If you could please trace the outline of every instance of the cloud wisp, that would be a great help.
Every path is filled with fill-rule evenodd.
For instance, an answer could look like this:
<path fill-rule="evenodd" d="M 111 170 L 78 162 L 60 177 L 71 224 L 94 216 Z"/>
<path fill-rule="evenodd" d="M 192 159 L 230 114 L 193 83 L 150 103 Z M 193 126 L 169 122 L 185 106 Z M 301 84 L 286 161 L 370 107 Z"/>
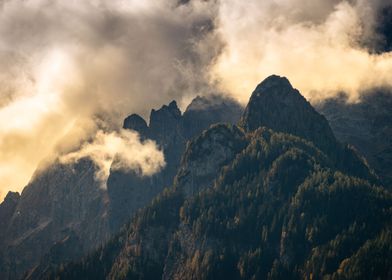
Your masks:
<path fill-rule="evenodd" d="M 123 130 L 116 132 L 106 133 L 100 130 L 92 141 L 84 143 L 79 150 L 67 154 L 60 157 L 60 163 L 71 164 L 85 157 L 91 158 L 98 168 L 96 174 L 96 179 L 101 182 L 102 187 L 106 187 L 106 182 L 111 170 L 118 171 L 133 171 L 142 176 L 150 176 L 161 170 L 165 165 L 164 155 L 162 151 L 158 149 L 155 142 L 148 140 L 141 142 L 137 132 Z"/>

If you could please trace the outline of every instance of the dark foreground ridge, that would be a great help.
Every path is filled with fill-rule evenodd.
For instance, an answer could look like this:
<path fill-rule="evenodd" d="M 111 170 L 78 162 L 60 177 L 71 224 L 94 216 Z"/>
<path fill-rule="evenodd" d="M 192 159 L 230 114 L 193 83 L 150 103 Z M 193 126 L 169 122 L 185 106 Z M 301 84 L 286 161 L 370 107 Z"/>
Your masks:
<path fill-rule="evenodd" d="M 392 195 L 386 188 L 382 187 L 362 159 L 353 152 L 336 141 L 326 120 L 314 110 L 298 92 L 292 88 L 287 79 L 273 76 L 259 84 L 252 96 L 239 125 L 216 124 L 202 133 L 188 145 L 183 156 L 173 185 L 165 190 L 149 205 L 135 215 L 131 223 L 123 229 L 104 246 L 79 262 L 71 263 L 45 271 L 36 270 L 30 279 L 313 279 L 392 279 Z"/>

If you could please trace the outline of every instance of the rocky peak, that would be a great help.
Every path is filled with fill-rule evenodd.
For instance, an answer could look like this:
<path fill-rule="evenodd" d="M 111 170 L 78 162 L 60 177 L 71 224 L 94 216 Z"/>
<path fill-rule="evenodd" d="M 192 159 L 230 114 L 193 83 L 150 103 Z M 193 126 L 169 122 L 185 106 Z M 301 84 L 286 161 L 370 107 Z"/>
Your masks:
<path fill-rule="evenodd" d="M 9 191 L 6 196 L 3 203 L 6 204 L 17 204 L 18 200 L 19 202 L 20 194 L 17 192 L 15 192 Z"/>
<path fill-rule="evenodd" d="M 226 123 L 237 124 L 243 111 L 243 107 L 233 99 L 227 98 L 220 95 L 211 95 L 207 97 L 201 96 L 203 97 L 198 96 L 190 103 L 183 115 L 183 122 L 184 132 L 187 138 L 191 138 L 195 135 L 197 135 L 210 126 L 211 123 Z"/>
<path fill-rule="evenodd" d="M 166 145 L 178 134 L 178 130 L 180 126 L 181 118 L 181 112 L 177 106 L 176 101 L 172 101 L 169 105 L 164 105 L 158 110 L 152 110 L 150 116 L 150 123 L 149 127 L 151 132 L 151 138 L 155 140 L 160 144 L 165 146 Z"/>
<path fill-rule="evenodd" d="M 212 186 L 214 180 L 218 176 L 220 168 L 233 159 L 235 155 L 245 147 L 246 141 L 243 132 L 236 126 L 224 124 L 216 124 L 203 132 L 200 136 L 189 142 L 183 156 L 181 166 L 175 179 L 175 183 L 176 187 L 181 188 L 187 197 L 191 196 L 208 187 Z"/>
<path fill-rule="evenodd" d="M 9 223 L 20 199 L 20 194 L 17 192 L 13 192 L 9 191 L 4 200 L 0 205 L 0 238 L 3 230 L 5 230 Z"/>
<path fill-rule="evenodd" d="M 179 119 L 181 116 L 181 112 L 179 109 L 175 100 L 173 100 L 173 101 L 168 104 L 170 105 L 164 105 L 158 110 L 156 110 L 152 109 L 150 116 L 150 127 L 154 126 L 155 124 L 160 122 L 160 119 L 168 119 L 166 118 Z"/>
<path fill-rule="evenodd" d="M 17 192 L 13 192 L 9 191 L 4 200 L 0 205 L 0 223 L 6 219 L 11 218 L 12 215 L 18 203 L 20 198 L 20 194 Z"/>
<path fill-rule="evenodd" d="M 258 95 L 262 93 L 271 89 L 274 89 L 279 91 L 283 93 L 283 95 L 285 91 L 286 93 L 293 90 L 293 88 L 291 84 L 287 78 L 276 75 L 272 75 L 268 77 L 257 86 L 255 91 L 256 95 Z"/>
<path fill-rule="evenodd" d="M 292 134 L 313 142 L 318 147 L 322 150 L 328 153 L 336 148 L 337 143 L 332 131 L 325 117 L 319 114 L 301 94 L 297 89 L 293 88 L 287 78 L 274 75 L 269 77 L 259 84 L 253 93 L 241 119 L 240 124 L 246 131 L 253 131 L 262 126 L 268 127 L 276 131 Z"/>
<path fill-rule="evenodd" d="M 136 114 L 133 114 L 129 116 L 124 120 L 123 128 L 133 130 L 139 133 L 142 138 L 148 137 L 148 127 L 146 121 L 140 116 Z"/>

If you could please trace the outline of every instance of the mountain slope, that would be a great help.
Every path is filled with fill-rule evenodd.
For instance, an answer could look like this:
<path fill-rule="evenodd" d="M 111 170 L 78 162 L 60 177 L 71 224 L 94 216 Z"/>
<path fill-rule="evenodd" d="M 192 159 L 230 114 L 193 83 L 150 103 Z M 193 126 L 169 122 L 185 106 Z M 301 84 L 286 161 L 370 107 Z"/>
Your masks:
<path fill-rule="evenodd" d="M 336 139 L 328 122 L 325 117 L 317 112 L 304 97 L 300 94 L 298 90 L 294 89 L 287 78 L 274 75 L 269 77 L 259 84 L 252 94 L 250 100 L 240 121 L 240 125 L 246 131 L 251 131 L 259 127 L 264 126 L 268 127 L 278 132 L 282 132 L 298 136 L 311 142 L 325 153 L 335 163 L 337 168 L 348 174 L 370 180 L 373 182 L 379 181 L 375 173 L 370 169 L 364 159 L 359 156 L 356 151 L 349 146 L 339 143 Z"/>
<path fill-rule="evenodd" d="M 372 174 L 355 154 L 351 154 L 352 166 L 348 169 L 336 160 L 343 157 L 344 149 L 329 150 L 329 145 L 324 146 L 308 141 L 311 136 L 315 142 L 317 130 L 311 130 L 306 139 L 293 135 L 308 132 L 307 127 L 288 118 L 283 128 L 293 133 L 276 132 L 264 127 L 263 121 L 272 117 L 269 113 L 265 116 L 256 112 L 251 114 L 246 110 L 241 122 L 241 127 L 220 125 L 212 127 L 190 143 L 187 147 L 173 187 L 167 189 L 153 201 L 151 205 L 138 212 L 132 223 L 109 243 L 91 256 L 76 264 L 69 264 L 59 270 L 46 274 L 47 279 L 72 279 L 76 278 L 95 279 L 301 279 L 328 277 L 335 279 L 361 279 L 365 277 L 386 279 L 392 274 L 389 244 L 392 212 L 392 195 L 385 188 L 376 186 L 366 179 Z M 316 120 L 323 118 L 302 101 L 286 103 L 290 112 L 297 110 L 304 113 L 304 118 Z M 372 260 L 372 265 L 359 265 L 369 257 L 368 253 L 380 252 Z M 247 109 L 257 110 L 259 101 L 252 97 Z M 347 170 L 355 172 L 355 168 L 360 168 L 357 178 L 343 173 Z M 280 103 L 271 103 L 268 108 L 272 111 L 280 110 Z M 310 125 L 317 128 L 319 124 Z"/>
<path fill-rule="evenodd" d="M 158 110 L 153 110 L 151 114 L 150 127 L 140 116 L 131 115 L 124 120 L 124 128 L 138 131 L 143 139 L 154 139 L 164 151 L 167 165 L 164 171 L 151 177 L 140 177 L 139 174 L 111 171 L 107 191 L 99 186 L 103 183 L 95 181 L 96 168 L 92 161 L 86 158 L 74 163 L 66 164 L 55 162 L 37 173 L 20 195 L 10 193 L 0 207 L 0 279 L 12 279 L 19 278 L 29 269 L 28 276 L 38 278 L 51 264 L 56 265 L 62 262 L 75 260 L 95 249 L 123 226 L 139 208 L 146 206 L 164 187 L 172 184 L 187 140 L 216 122 L 239 120 L 242 108 L 232 100 L 216 97 L 197 97 L 189 106 L 183 116 L 174 101 Z M 195 127 L 184 127 L 185 118 L 187 125 L 191 124 Z M 231 112 L 229 117 L 225 112 Z"/>
<path fill-rule="evenodd" d="M 241 120 L 240 125 L 247 131 L 252 131 L 263 126 L 268 127 L 278 132 L 283 132 L 295 135 L 312 142 L 323 151 L 327 153 L 335 152 L 337 143 L 332 131 L 326 119 L 315 110 L 297 90 L 293 88 L 289 81 L 286 78 L 277 76 L 270 76 L 257 86 L 251 97 L 247 107 Z"/>
<path fill-rule="evenodd" d="M 147 205 L 157 195 L 166 187 L 171 185 L 179 167 L 181 158 L 186 146 L 187 141 L 196 136 L 213 124 L 221 122 L 236 123 L 239 119 L 242 113 L 242 109 L 239 104 L 232 100 L 216 96 L 209 97 L 195 97 L 182 115 L 175 101 L 163 106 L 158 110 L 152 110 L 150 116 L 150 121 L 149 126 L 139 115 L 130 115 L 124 122 L 124 128 L 135 130 L 141 135 L 142 139 L 153 139 L 164 152 L 166 166 L 158 173 L 150 177 L 142 177 L 134 172 L 115 171 L 111 171 L 108 181 L 108 191 L 110 202 L 110 224 L 113 232 L 117 232 L 122 225 L 140 208 Z"/>
<path fill-rule="evenodd" d="M 94 181 L 96 168 L 92 161 L 88 159 L 83 159 L 74 164 L 63 164 L 58 162 L 43 171 L 38 172 L 22 193 L 4 234 L 3 245 L 1 252 L 1 257 L 4 262 L 0 271 L 0 279 L 17 279 L 27 270 L 38 263 L 40 258 L 46 254 L 55 243 L 63 240 L 72 235 L 76 235 L 78 239 L 76 258 L 86 253 L 108 238 L 107 221 L 105 217 L 105 195 L 98 182 Z M 59 255 L 58 258 L 67 257 Z"/>
<path fill-rule="evenodd" d="M 388 186 L 392 186 L 392 94 L 390 90 L 386 89 L 377 89 L 363 93 L 358 103 L 351 103 L 347 100 L 347 96 L 343 95 L 324 101 L 316 106 L 317 110 L 325 115 L 329 122 L 337 138 L 344 143 L 349 143 L 362 153 L 381 178 L 384 184 Z"/>

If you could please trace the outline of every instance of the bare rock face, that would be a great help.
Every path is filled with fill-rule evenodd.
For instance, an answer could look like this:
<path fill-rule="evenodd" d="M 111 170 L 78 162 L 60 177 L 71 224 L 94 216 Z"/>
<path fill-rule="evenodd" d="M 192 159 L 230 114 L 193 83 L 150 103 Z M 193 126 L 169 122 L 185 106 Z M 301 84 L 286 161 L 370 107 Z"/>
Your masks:
<path fill-rule="evenodd" d="M 81 259 L 85 254 L 82 249 L 84 245 L 82 241 L 78 235 L 74 232 L 70 231 L 65 238 L 58 241 L 53 244 L 48 253 L 43 256 L 39 265 L 36 266 L 31 270 L 25 273 L 23 279 L 27 280 L 38 279 L 45 279 L 45 273 L 50 269 L 52 265 L 57 265 L 63 263 L 70 262 Z"/>
<path fill-rule="evenodd" d="M 375 89 L 364 93 L 359 102 L 355 103 L 350 103 L 345 95 L 341 95 L 335 98 L 329 99 L 321 103 L 316 105 L 317 110 L 326 116 L 336 136 L 341 142 L 351 144 L 364 155 L 371 166 L 381 178 L 384 184 L 391 187 L 392 185 L 392 94 L 391 90 L 385 89 Z"/>
<path fill-rule="evenodd" d="M 161 109 L 157 110 L 152 109 L 150 116 L 150 123 L 149 125 L 151 138 L 157 141 L 161 146 L 167 146 L 171 144 L 173 140 L 177 140 L 178 135 L 181 134 L 181 112 L 177 106 L 176 101 L 172 101 L 169 105 L 164 105 Z"/>
<path fill-rule="evenodd" d="M 236 124 L 240 118 L 243 112 L 243 108 L 235 101 L 231 99 L 222 97 L 218 95 L 213 95 L 209 97 L 196 97 L 189 105 L 183 115 L 183 124 L 185 136 L 191 138 L 200 133 L 211 125 L 211 123 L 225 123 Z"/>
<path fill-rule="evenodd" d="M 274 131 L 287 133 L 295 135 L 312 142 L 318 147 L 325 152 L 330 153 L 336 149 L 337 142 L 331 129 L 325 117 L 319 114 L 304 97 L 300 94 L 298 90 L 294 89 L 290 83 L 286 78 L 277 76 L 270 76 L 258 85 L 252 95 L 241 120 L 240 125 L 247 131 L 252 131 L 263 126 L 273 129 Z"/>
<path fill-rule="evenodd" d="M 133 114 L 129 116 L 124 120 L 123 128 L 132 130 L 137 131 L 142 139 L 148 138 L 148 127 L 146 122 L 143 118 L 136 114 Z"/>
<path fill-rule="evenodd" d="M 158 194 L 166 187 L 171 186 L 180 164 L 182 155 L 185 150 L 187 142 L 207 128 L 212 124 L 221 122 L 234 123 L 238 122 L 242 110 L 240 105 L 232 100 L 215 96 L 210 97 L 198 97 L 193 100 L 186 110 L 183 115 L 179 109 L 175 101 L 163 106 L 158 110 L 152 110 L 150 116 L 150 122 L 148 126 L 144 120 L 138 115 L 132 115 L 126 118 L 124 122 L 124 128 L 135 130 L 140 134 L 142 139 L 150 139 L 154 140 L 164 153 L 166 164 L 165 168 L 158 173 L 150 177 L 142 177 L 137 172 L 112 171 L 107 182 L 110 201 L 110 211 L 109 209 L 111 231 L 116 232 L 140 208 L 147 205 Z"/>
<path fill-rule="evenodd" d="M 0 279 L 17 279 L 26 271 L 39 264 L 40 260 L 56 242 L 66 239 L 71 235 L 76 235 L 82 242 L 75 248 L 80 254 L 88 252 L 108 238 L 108 229 L 106 223 L 105 196 L 104 192 L 96 181 L 94 175 L 96 170 L 94 164 L 89 159 L 83 159 L 74 164 L 63 164 L 57 163 L 45 170 L 36 174 L 31 182 L 23 191 L 4 235 L 4 246 L 2 252 L 3 265 L 0 274 Z M 58 259 L 69 258 L 65 255 L 59 255 Z"/>
<path fill-rule="evenodd" d="M 110 225 L 113 232 L 117 231 L 123 224 L 129 220 L 132 215 L 137 210 L 146 205 L 166 186 L 171 184 L 179 163 L 181 155 L 185 147 L 186 140 L 181 133 L 181 121 L 182 117 L 175 100 L 168 105 L 164 105 L 161 109 L 151 111 L 149 127 L 140 116 L 132 115 L 125 120 L 124 127 L 135 130 L 140 134 L 142 139 L 153 139 L 164 152 L 166 167 L 160 172 L 149 177 L 144 177 L 133 171 L 111 171 L 107 184 L 110 201 L 109 216 L 110 214 Z"/>
<path fill-rule="evenodd" d="M 14 213 L 20 198 L 20 194 L 17 192 L 8 192 L 4 200 L 0 205 L 0 249 L 2 243 L 4 239 L 4 236 L 8 228 L 11 219 Z"/>
<path fill-rule="evenodd" d="M 208 187 L 212 187 L 214 180 L 222 167 L 233 159 L 237 153 L 245 147 L 246 143 L 243 132 L 235 126 L 220 124 L 212 127 L 194 140 L 189 143 L 185 153 L 174 184 L 181 187 L 186 197 L 189 197 Z"/>

